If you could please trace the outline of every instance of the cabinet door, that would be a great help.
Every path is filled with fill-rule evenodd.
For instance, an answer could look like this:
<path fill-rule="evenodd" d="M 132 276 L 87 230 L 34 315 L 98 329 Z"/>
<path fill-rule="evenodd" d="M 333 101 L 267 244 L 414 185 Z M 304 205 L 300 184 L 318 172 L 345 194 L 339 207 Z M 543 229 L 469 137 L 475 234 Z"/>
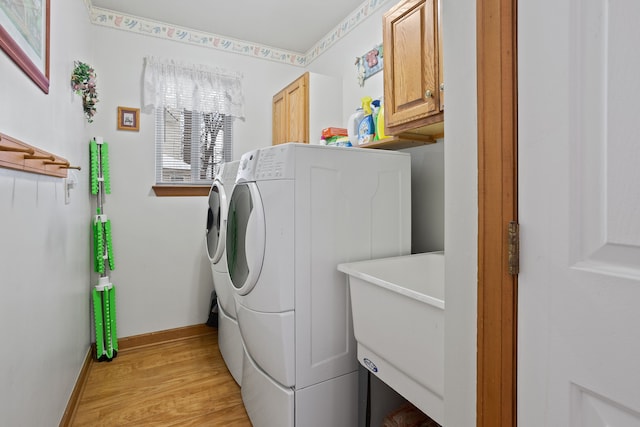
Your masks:
<path fill-rule="evenodd" d="M 285 89 L 286 95 L 286 103 L 288 122 L 288 141 L 309 143 L 308 134 L 308 73 L 304 74 Z"/>
<path fill-rule="evenodd" d="M 287 122 L 286 105 L 285 92 L 284 90 L 273 96 L 272 111 L 272 145 L 283 144 L 287 139 Z"/>
<path fill-rule="evenodd" d="M 396 126 L 440 112 L 439 95 L 439 83 L 437 59 L 436 14 L 435 0 L 408 0 L 391 9 L 384 17 L 383 25 L 385 53 L 384 69 L 385 77 L 385 117 L 387 126 Z"/>

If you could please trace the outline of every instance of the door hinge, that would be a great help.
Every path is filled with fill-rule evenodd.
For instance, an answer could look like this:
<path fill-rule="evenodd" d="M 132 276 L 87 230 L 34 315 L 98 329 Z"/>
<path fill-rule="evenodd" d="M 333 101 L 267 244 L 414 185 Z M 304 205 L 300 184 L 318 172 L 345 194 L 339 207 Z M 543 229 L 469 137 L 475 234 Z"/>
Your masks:
<path fill-rule="evenodd" d="M 519 244 L 519 225 L 516 221 L 511 221 L 508 226 L 508 266 L 509 274 L 514 275 L 519 275 L 519 251 L 520 253 Z"/>

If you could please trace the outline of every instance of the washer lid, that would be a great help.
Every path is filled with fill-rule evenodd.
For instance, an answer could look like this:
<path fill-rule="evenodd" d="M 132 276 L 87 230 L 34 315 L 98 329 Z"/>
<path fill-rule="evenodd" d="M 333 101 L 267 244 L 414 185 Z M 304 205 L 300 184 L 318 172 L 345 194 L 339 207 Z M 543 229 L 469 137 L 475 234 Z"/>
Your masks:
<path fill-rule="evenodd" d="M 215 180 L 211 188 L 209 195 L 209 204 L 207 217 L 206 242 L 207 253 L 210 260 L 214 264 L 219 262 L 224 252 L 225 242 L 227 207 L 227 199 L 224 188 L 219 180 Z"/>
<path fill-rule="evenodd" d="M 234 288 L 241 296 L 250 292 L 257 282 L 263 264 L 265 248 L 265 220 L 262 202 L 258 188 L 255 182 L 238 183 L 234 188 L 229 202 L 226 239 L 226 256 L 229 275 Z"/>

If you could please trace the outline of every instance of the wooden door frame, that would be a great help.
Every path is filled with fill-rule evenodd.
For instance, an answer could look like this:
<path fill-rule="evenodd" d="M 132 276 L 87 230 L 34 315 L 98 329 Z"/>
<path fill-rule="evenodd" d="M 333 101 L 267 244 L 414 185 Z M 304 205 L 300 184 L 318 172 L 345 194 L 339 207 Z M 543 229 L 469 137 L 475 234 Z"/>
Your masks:
<path fill-rule="evenodd" d="M 477 417 L 476 425 L 481 427 L 516 426 L 516 372 L 517 352 L 516 343 L 517 321 L 517 276 L 509 274 L 507 264 L 507 229 L 510 221 L 517 221 L 517 0 L 477 0 L 478 160 L 478 284 L 477 352 Z"/>

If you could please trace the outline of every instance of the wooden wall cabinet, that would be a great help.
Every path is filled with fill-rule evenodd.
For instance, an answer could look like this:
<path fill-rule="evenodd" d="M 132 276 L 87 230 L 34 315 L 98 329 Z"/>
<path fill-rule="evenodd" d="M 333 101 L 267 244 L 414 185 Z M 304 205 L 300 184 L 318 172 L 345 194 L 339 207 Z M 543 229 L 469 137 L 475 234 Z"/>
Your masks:
<path fill-rule="evenodd" d="M 272 146 L 288 142 L 319 143 L 322 129 L 329 127 L 344 127 L 342 113 L 342 82 L 339 78 L 306 72 L 273 96 L 272 107 Z"/>
<path fill-rule="evenodd" d="M 272 144 L 275 145 L 291 141 L 309 143 L 309 73 L 305 73 L 275 95 L 273 99 Z"/>
<path fill-rule="evenodd" d="M 396 5 L 383 16 L 384 70 L 384 90 L 385 132 L 389 135 L 401 136 L 405 134 L 413 134 L 430 135 L 436 138 L 444 135 L 444 86 L 442 66 L 442 48 L 438 0 L 406 0 Z"/>

